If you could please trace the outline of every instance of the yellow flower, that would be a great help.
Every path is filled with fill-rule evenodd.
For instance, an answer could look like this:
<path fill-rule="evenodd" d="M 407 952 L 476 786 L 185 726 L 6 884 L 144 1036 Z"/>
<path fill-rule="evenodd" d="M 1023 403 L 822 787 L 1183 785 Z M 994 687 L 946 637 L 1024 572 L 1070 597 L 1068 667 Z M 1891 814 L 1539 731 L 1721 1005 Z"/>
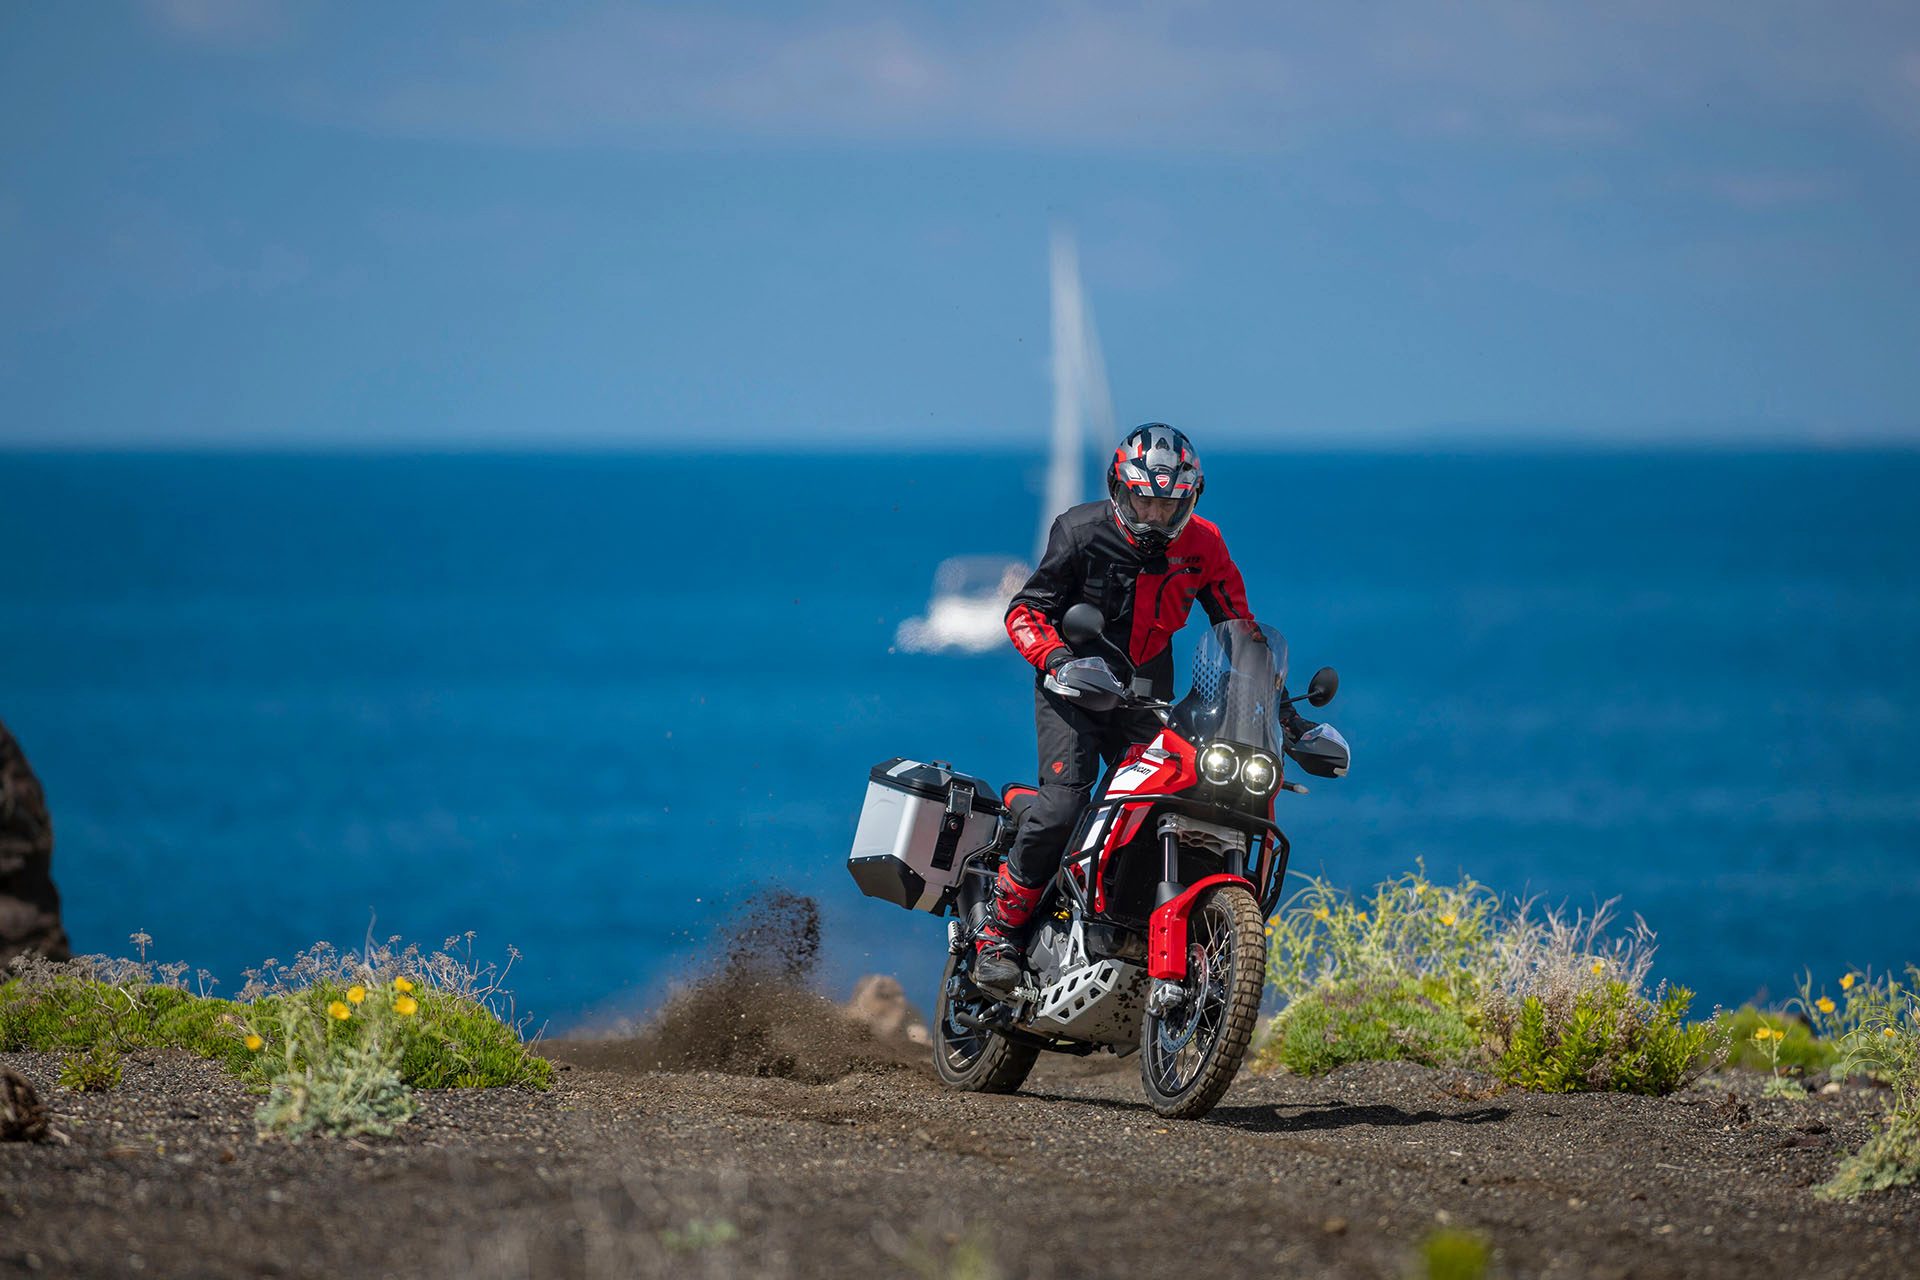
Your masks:
<path fill-rule="evenodd" d="M 1896 1030 L 1891 1027 L 1883 1028 L 1882 1036 L 1889 1038 L 1894 1038 L 1897 1034 Z"/>
<path fill-rule="evenodd" d="M 1829 1014 L 1834 1012 L 1836 1006 L 1831 999 L 1823 995 L 1815 1003 L 1815 1007 L 1824 1014 Z"/>
<path fill-rule="evenodd" d="M 330 1003 L 328 1007 L 328 1012 L 331 1017 L 337 1020 L 347 1020 L 351 1015 L 351 1011 L 345 1003 L 337 1000 Z"/>
<path fill-rule="evenodd" d="M 1423 895 L 1428 890 L 1429 886 L 1423 882 L 1417 882 L 1414 886 L 1414 891 L 1416 895 Z"/>
<path fill-rule="evenodd" d="M 1445 927 L 1452 927 L 1456 924 L 1457 918 L 1452 912 L 1441 914 L 1438 921 Z"/>
<path fill-rule="evenodd" d="M 1360 923 L 1365 923 L 1368 919 L 1368 915 L 1365 911 L 1356 913 L 1356 921 Z"/>
<path fill-rule="evenodd" d="M 1265 936 L 1270 937 L 1273 935 L 1273 930 L 1270 926 L 1264 929 Z"/>
<path fill-rule="evenodd" d="M 1855 975 L 1851 973 L 1847 973 L 1840 978 L 1839 984 L 1843 991 L 1847 991 L 1851 989 L 1856 980 Z"/>
<path fill-rule="evenodd" d="M 1605 970 L 1605 965 L 1603 961 L 1599 960 L 1595 960 L 1590 967 L 1590 972 L 1597 976 L 1603 974 Z"/>
<path fill-rule="evenodd" d="M 398 1014 L 410 1017 L 418 1012 L 418 1003 L 413 997 L 403 994 L 395 1000 L 393 1007 Z"/>
<path fill-rule="evenodd" d="M 245 1047 L 250 1051 L 257 1052 L 263 1048 L 265 1040 L 257 1034 L 249 1033 L 244 1038 Z"/>
<path fill-rule="evenodd" d="M 1764 1043 L 1772 1039 L 1784 1039 L 1784 1033 L 1772 1028 L 1762 1026 L 1755 1031 L 1753 1037 L 1758 1042 Z"/>
<path fill-rule="evenodd" d="M 1311 914 L 1316 921 L 1327 921 L 1330 917 L 1330 911 L 1324 906 L 1319 906 L 1314 908 Z"/>
<path fill-rule="evenodd" d="M 359 1005 L 365 1000 L 367 993 L 365 987 L 358 985 L 353 985 L 346 991 L 346 1000 L 355 1005 Z"/>
<path fill-rule="evenodd" d="M 394 979 L 392 984 L 395 990 L 404 993 L 408 993 L 414 990 L 414 985 L 410 980 L 403 976 Z"/>

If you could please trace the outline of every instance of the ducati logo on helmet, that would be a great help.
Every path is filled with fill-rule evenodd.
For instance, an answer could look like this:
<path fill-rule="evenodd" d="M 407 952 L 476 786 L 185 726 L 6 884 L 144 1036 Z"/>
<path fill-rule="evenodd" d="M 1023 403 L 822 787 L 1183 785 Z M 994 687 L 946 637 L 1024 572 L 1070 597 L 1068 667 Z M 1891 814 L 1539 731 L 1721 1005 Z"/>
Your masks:
<path fill-rule="evenodd" d="M 1170 477 L 1163 473 L 1155 476 L 1155 483 L 1157 487 L 1164 488 L 1168 485 Z"/>

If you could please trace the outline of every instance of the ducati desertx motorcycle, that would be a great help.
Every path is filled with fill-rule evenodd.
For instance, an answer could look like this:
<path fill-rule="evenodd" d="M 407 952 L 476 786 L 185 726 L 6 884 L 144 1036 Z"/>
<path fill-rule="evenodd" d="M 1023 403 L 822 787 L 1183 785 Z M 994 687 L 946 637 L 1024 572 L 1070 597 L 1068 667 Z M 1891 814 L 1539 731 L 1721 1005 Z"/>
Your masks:
<path fill-rule="evenodd" d="M 1189 692 L 1176 704 L 1148 698 L 1126 686 L 1081 691 L 1080 705 L 1096 711 L 1124 705 L 1156 711 L 1164 725 L 1152 741 L 1132 747 L 1095 789 L 1034 916 L 1021 984 L 1003 999 L 975 987 L 970 972 L 998 870 L 1036 788 L 1013 784 L 997 802 L 987 785 L 939 766 L 896 760 L 875 768 L 850 867 L 864 892 L 949 916 L 947 960 L 934 1021 L 933 1054 L 938 1075 L 947 1085 L 967 1091 L 1012 1092 L 1020 1087 L 1041 1052 L 1140 1054 L 1143 1086 L 1155 1111 L 1168 1118 L 1198 1118 L 1214 1107 L 1236 1075 L 1256 1021 L 1267 966 L 1264 920 L 1278 904 L 1290 846 L 1272 816 L 1276 794 L 1307 790 L 1283 777 L 1283 755 L 1318 777 L 1343 776 L 1351 750 L 1331 725 L 1316 726 L 1288 745 L 1279 712 L 1295 700 L 1323 707 L 1337 692 L 1338 673 L 1322 667 L 1302 695 L 1284 696 L 1288 649 L 1280 634 L 1244 620 L 1216 624 L 1197 646 Z M 1062 618 L 1061 633 L 1078 657 L 1098 656 L 1131 678 L 1131 664 L 1102 634 L 1103 619 L 1095 607 L 1080 603 Z"/>

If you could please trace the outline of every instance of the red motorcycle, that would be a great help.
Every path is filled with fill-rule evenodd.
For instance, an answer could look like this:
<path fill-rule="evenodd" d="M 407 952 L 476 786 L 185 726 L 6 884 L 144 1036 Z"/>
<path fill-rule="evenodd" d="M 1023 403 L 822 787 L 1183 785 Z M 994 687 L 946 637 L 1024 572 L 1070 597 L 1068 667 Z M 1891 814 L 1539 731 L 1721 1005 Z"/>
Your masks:
<path fill-rule="evenodd" d="M 1314 776 L 1342 777 L 1350 764 L 1350 748 L 1334 728 L 1322 724 L 1287 743 L 1279 712 L 1294 700 L 1322 707 L 1335 695 L 1339 677 L 1330 667 L 1315 672 L 1304 695 L 1286 696 L 1286 640 L 1250 621 L 1226 621 L 1200 639 L 1188 694 L 1175 705 L 1141 696 L 1116 683 L 1104 707 L 1082 694 L 1081 705 L 1097 711 L 1123 705 L 1156 710 L 1165 725 L 1152 741 L 1133 747 L 1095 790 L 1039 909 L 1026 954 L 1027 978 L 1003 1000 L 975 987 L 969 974 L 997 872 L 1035 788 L 1016 784 L 997 797 L 990 786 L 941 764 L 891 759 L 873 769 L 849 865 L 864 893 L 952 918 L 934 1032 L 934 1064 L 944 1083 L 968 1091 L 1011 1092 L 1019 1088 L 1041 1052 L 1140 1054 L 1142 1081 L 1153 1108 L 1164 1117 L 1197 1119 L 1216 1104 L 1236 1075 L 1256 1021 L 1267 966 L 1264 920 L 1278 904 L 1290 846 L 1272 816 L 1276 794 L 1307 789 L 1282 777 L 1284 757 Z M 1078 604 L 1062 618 L 1061 633 L 1079 656 L 1102 656 L 1118 670 L 1129 670 L 1124 656 L 1102 638 L 1099 611 Z"/>

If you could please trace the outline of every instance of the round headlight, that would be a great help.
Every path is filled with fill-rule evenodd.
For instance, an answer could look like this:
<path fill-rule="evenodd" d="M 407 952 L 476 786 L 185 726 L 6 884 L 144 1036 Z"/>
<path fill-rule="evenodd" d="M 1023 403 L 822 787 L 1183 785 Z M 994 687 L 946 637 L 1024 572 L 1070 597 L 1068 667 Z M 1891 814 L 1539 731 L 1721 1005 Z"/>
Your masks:
<path fill-rule="evenodd" d="M 1238 770 L 1239 762 L 1233 750 L 1225 744 L 1215 743 L 1205 748 L 1199 756 L 1198 765 L 1199 771 L 1205 780 L 1216 785 L 1223 785 L 1232 781 Z"/>
<path fill-rule="evenodd" d="M 1242 780 L 1247 790 L 1257 795 L 1263 794 L 1273 786 L 1276 776 L 1275 761 L 1270 757 L 1261 753 L 1256 753 L 1249 756 L 1241 771 Z"/>

